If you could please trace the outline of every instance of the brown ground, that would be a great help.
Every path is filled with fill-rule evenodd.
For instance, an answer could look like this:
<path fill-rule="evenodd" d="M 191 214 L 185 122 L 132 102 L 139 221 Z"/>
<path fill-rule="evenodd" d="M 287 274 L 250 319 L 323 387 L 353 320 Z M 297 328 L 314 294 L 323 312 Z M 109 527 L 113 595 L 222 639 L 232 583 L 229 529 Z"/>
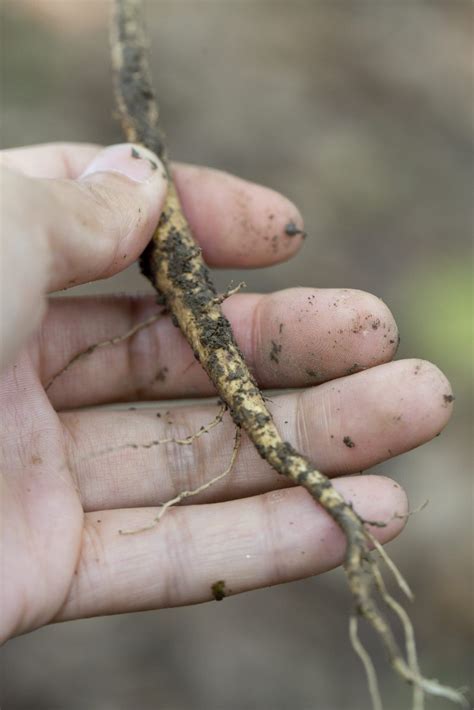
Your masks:
<path fill-rule="evenodd" d="M 176 2 L 156 0 L 147 6 L 153 50 L 154 70 L 173 157 L 219 167 L 274 187 L 294 199 L 305 216 L 308 235 L 302 254 L 290 263 L 270 270 L 244 274 L 249 289 L 269 290 L 293 285 L 354 287 L 374 292 L 389 304 L 399 323 L 402 339 L 399 357 L 417 355 L 437 362 L 451 378 L 457 397 L 454 419 L 442 436 L 424 448 L 378 468 L 405 484 L 414 507 L 429 495 L 431 505 L 411 521 L 402 538 L 389 548 L 418 595 L 413 611 L 425 673 L 457 686 L 469 682 L 472 612 L 470 475 L 472 466 L 469 397 L 472 345 L 466 334 L 472 283 L 467 260 L 472 223 L 472 3 L 461 0 L 420 1 L 324 0 L 182 0 Z M 346 641 L 348 594 L 339 572 L 311 580 L 191 608 L 64 624 L 13 641 L 3 650 L 3 709 L 8 710 L 288 710 L 367 710 L 365 679 Z M 52 140 L 84 140 L 108 143 L 122 140 L 111 115 L 112 100 L 104 3 L 100 0 L 4 0 L 2 7 L 2 147 Z M 109 282 L 76 290 L 90 292 L 149 288 L 133 268 Z M 382 673 L 389 710 L 404 710 L 408 698 L 391 677 Z M 226 272 L 216 278 L 221 289 L 243 275 Z M 435 700 L 429 708 L 446 707 Z"/>

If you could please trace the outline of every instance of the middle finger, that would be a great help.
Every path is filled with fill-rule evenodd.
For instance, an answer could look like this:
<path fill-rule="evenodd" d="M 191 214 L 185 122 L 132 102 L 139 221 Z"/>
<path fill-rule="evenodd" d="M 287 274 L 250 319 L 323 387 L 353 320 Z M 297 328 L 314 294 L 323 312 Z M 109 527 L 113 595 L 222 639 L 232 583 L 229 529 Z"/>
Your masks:
<path fill-rule="evenodd" d="M 391 360 L 396 350 L 398 339 L 396 324 L 389 310 L 381 300 L 360 290 L 293 288 L 266 295 L 240 294 L 231 297 L 223 305 L 224 312 L 231 322 L 237 342 L 260 386 L 264 388 L 286 388 L 313 385 Z M 213 395 L 214 388 L 179 330 L 174 327 L 169 316 L 163 316 L 150 326 L 118 344 L 98 349 L 77 362 L 54 382 L 48 393 L 56 409 L 79 407 L 121 401 L 153 400 Z M 49 312 L 40 336 L 39 363 L 45 363 L 40 377 L 45 384 L 78 353 L 97 343 L 122 334 L 157 310 L 153 298 L 103 297 L 94 298 L 52 299 Z"/>

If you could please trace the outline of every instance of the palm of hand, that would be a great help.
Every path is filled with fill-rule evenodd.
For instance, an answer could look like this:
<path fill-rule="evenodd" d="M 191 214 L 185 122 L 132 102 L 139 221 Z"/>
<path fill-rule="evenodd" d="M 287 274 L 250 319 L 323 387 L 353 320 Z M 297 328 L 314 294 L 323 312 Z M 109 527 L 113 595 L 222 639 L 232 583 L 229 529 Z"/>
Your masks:
<path fill-rule="evenodd" d="M 7 582 L 4 593 L 1 638 L 46 624 L 56 616 L 66 600 L 79 557 L 83 530 L 83 508 L 67 463 L 63 427 L 39 380 L 31 347 L 1 376 L 2 432 L 2 509 L 4 551 L 2 558 Z"/>

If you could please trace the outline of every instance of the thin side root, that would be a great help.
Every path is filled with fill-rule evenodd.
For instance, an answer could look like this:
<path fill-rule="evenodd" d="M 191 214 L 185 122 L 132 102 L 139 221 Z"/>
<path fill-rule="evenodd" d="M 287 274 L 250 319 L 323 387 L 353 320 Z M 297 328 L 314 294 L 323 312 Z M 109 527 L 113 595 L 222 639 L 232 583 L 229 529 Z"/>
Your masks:
<path fill-rule="evenodd" d="M 157 439 L 141 444 L 134 442 L 125 443 L 117 446 L 108 447 L 100 450 L 79 460 L 79 462 L 92 460 L 101 456 L 127 449 L 149 449 L 161 445 L 169 444 L 186 445 L 191 445 L 204 434 L 210 431 L 222 422 L 227 406 L 222 404 L 216 416 L 207 424 L 202 426 L 195 432 L 183 438 L 169 437 L 161 439 Z"/>
<path fill-rule="evenodd" d="M 366 598 L 366 607 L 361 611 L 362 615 L 372 626 L 378 634 L 388 653 L 392 667 L 398 676 L 414 687 L 412 710 L 423 710 L 424 704 L 424 694 L 433 696 L 442 697 L 469 710 L 470 705 L 463 691 L 442 685 L 435 679 L 428 679 L 422 676 L 419 670 L 413 626 L 406 611 L 387 591 L 377 564 L 371 560 L 369 571 L 382 600 L 396 615 L 402 624 L 404 631 L 407 662 L 403 657 L 394 643 L 392 633 L 383 615 L 375 606 L 371 598 Z M 396 567 L 384 551 L 383 559 L 394 574 L 398 584 L 403 579 Z M 369 540 L 371 535 L 366 531 Z"/>
<path fill-rule="evenodd" d="M 364 524 L 374 527 L 380 528 L 384 528 L 388 526 L 388 524 L 394 520 L 408 520 L 412 516 L 420 512 L 426 508 L 429 503 L 429 499 L 426 499 L 422 504 L 415 509 L 410 510 L 406 513 L 402 514 L 395 513 L 388 521 L 380 521 L 374 520 L 362 519 Z"/>
<path fill-rule="evenodd" d="M 373 710 L 383 710 L 383 707 L 375 668 L 370 656 L 360 641 L 358 634 L 358 621 L 356 615 L 351 615 L 349 622 L 349 635 L 352 647 L 361 660 L 363 664 L 366 674 L 368 687 Z"/>
<path fill-rule="evenodd" d="M 463 692 L 440 684 L 436 680 L 424 679 L 419 670 L 413 628 L 407 613 L 386 590 L 379 568 L 369 555 L 362 540 L 356 538 L 349 546 L 345 564 L 345 568 L 351 590 L 355 598 L 357 611 L 373 628 L 386 650 L 390 664 L 396 674 L 406 682 L 413 686 L 413 699 L 412 710 L 423 710 L 423 694 L 442 697 L 460 705 L 465 708 L 469 708 L 469 704 Z M 390 624 L 376 603 L 371 582 L 375 585 L 376 591 L 386 606 L 393 611 L 401 622 L 405 633 L 406 660 L 399 649 Z M 370 541 L 370 533 L 364 530 L 367 546 Z M 391 570 L 396 570 L 395 564 L 388 563 Z M 403 579 L 397 569 L 396 580 Z M 369 687 L 372 682 L 368 673 Z M 388 559 L 385 553 L 384 562 Z M 359 651 L 354 648 L 361 658 Z"/>
<path fill-rule="evenodd" d="M 158 318 L 162 315 L 162 311 L 151 316 L 147 319 L 137 324 L 131 328 L 125 333 L 103 341 L 96 343 L 77 353 L 58 371 L 52 376 L 45 386 L 45 391 L 49 390 L 55 381 L 80 360 L 90 355 L 98 349 L 117 344 L 126 340 L 134 335 L 141 330 L 148 327 L 158 320 Z"/>
<path fill-rule="evenodd" d="M 415 636 L 412 624 L 406 611 L 388 592 L 377 564 L 373 561 L 372 566 L 372 570 L 376 585 L 383 601 L 397 616 L 401 622 L 404 630 L 405 638 L 405 643 L 408 665 L 413 675 L 413 697 L 412 710 L 424 710 L 424 691 L 421 683 L 421 679 L 416 647 Z M 393 564 L 394 570 L 398 571 Z"/>
<path fill-rule="evenodd" d="M 406 680 L 414 685 L 413 710 L 423 710 L 423 697 L 425 693 L 433 696 L 442 697 L 469 710 L 470 704 L 462 691 L 440 684 L 437 680 L 424 678 L 420 674 L 418 664 L 413 626 L 406 611 L 387 591 L 378 567 L 374 565 L 373 574 L 377 588 L 383 600 L 394 612 L 400 620 L 404 629 L 408 663 L 411 673 L 407 673 L 402 669 L 397 667 L 396 671 Z"/>
<path fill-rule="evenodd" d="M 370 531 L 366 531 L 367 536 L 370 541 L 386 565 L 393 575 L 399 587 L 410 601 L 414 602 L 414 595 L 407 582 L 396 565 L 386 552 L 381 543 L 374 537 Z"/>
<path fill-rule="evenodd" d="M 230 462 L 227 468 L 221 473 L 210 480 L 202 484 L 195 489 L 182 491 L 176 496 L 163 504 L 158 515 L 153 520 L 149 525 L 140 528 L 134 529 L 119 530 L 120 535 L 128 535 L 140 533 L 155 528 L 156 526 L 171 507 L 178 504 L 185 499 L 198 494 L 206 490 L 229 474 L 233 467 L 236 459 L 240 444 L 241 438 L 241 432 L 240 428 L 236 427 L 235 439 Z"/>
<path fill-rule="evenodd" d="M 223 303 L 226 299 L 233 295 L 237 293 L 244 288 L 246 288 L 246 283 L 242 281 L 238 283 L 235 287 L 227 289 L 223 294 L 219 294 L 209 302 L 213 305 L 219 305 Z"/>

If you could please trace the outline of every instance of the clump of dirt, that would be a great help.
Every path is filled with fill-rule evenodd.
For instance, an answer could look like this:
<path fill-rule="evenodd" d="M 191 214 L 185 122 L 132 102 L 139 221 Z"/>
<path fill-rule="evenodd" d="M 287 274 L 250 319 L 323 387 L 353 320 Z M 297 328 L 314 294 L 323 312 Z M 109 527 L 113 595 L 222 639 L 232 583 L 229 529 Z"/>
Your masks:
<path fill-rule="evenodd" d="M 153 380 L 153 382 L 165 382 L 168 371 L 168 367 L 164 366 L 164 367 L 159 368 Z"/>
<path fill-rule="evenodd" d="M 213 597 L 215 601 L 221 601 L 227 596 L 228 592 L 226 588 L 226 584 L 225 580 L 218 580 L 211 585 L 211 590 Z"/>
<path fill-rule="evenodd" d="M 297 227 L 297 225 L 292 221 L 291 221 L 286 224 L 284 229 L 285 233 L 288 237 L 294 237 L 298 235 L 301 235 L 303 239 L 307 236 L 305 231 Z"/>
<path fill-rule="evenodd" d="M 277 364 L 279 364 L 279 360 L 282 349 L 282 347 L 281 343 L 277 343 L 276 341 L 272 340 L 271 343 L 270 360 L 274 361 Z"/>
<path fill-rule="evenodd" d="M 364 369 L 360 364 L 356 363 L 355 363 L 346 371 L 346 375 L 351 375 L 356 373 L 359 372 Z"/>

